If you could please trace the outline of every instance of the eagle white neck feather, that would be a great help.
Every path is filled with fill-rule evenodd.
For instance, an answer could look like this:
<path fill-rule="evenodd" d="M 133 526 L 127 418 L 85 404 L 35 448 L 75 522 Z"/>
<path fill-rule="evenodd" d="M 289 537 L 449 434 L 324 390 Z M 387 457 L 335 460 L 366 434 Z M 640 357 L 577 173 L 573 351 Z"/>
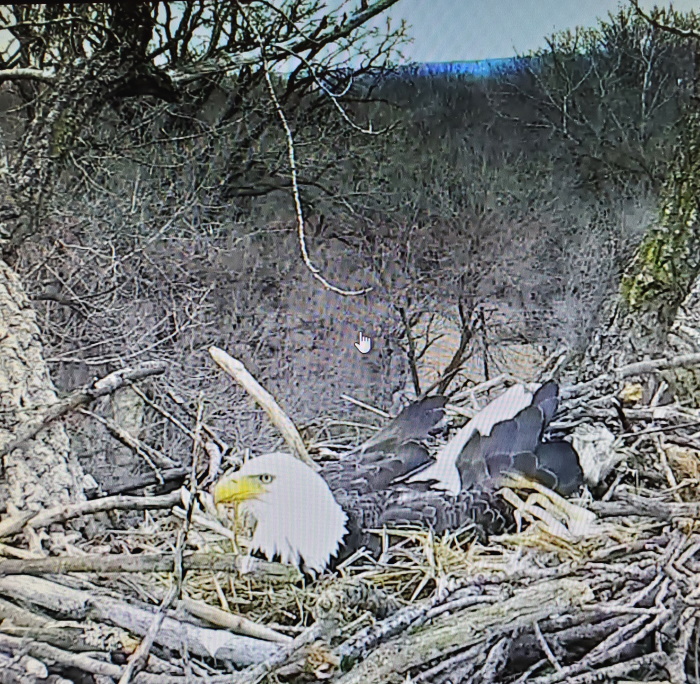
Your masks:
<path fill-rule="evenodd" d="M 302 559 L 309 570 L 321 573 L 339 549 L 341 541 L 347 532 L 347 516 L 335 499 L 325 480 L 317 473 L 292 455 L 284 453 L 269 453 L 247 461 L 236 474 L 239 476 L 269 474 L 274 476 L 274 480 L 266 487 L 267 491 L 256 499 L 244 502 L 241 509 L 251 513 L 257 522 L 251 544 L 271 559 L 278 553 L 283 563 L 298 565 Z"/>

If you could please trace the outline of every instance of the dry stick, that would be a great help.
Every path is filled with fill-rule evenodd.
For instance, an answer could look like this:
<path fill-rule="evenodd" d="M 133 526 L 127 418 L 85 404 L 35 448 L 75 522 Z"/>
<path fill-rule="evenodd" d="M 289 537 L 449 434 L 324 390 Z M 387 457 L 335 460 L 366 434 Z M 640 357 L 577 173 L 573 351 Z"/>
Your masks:
<path fill-rule="evenodd" d="M 652 438 L 652 442 L 659 456 L 660 463 L 665 474 L 669 485 L 673 492 L 673 496 L 676 502 L 681 503 L 683 501 L 678 491 L 678 483 L 671 467 L 669 463 L 664 443 L 663 444 L 662 436 L 657 434 Z"/>
<path fill-rule="evenodd" d="M 588 509 L 603 517 L 634 516 L 644 516 L 669 521 L 675 518 L 691 518 L 696 519 L 700 518 L 700 503 L 671 503 L 621 492 L 616 495 L 624 500 L 609 502 L 591 502 L 586 505 Z"/>
<path fill-rule="evenodd" d="M 182 483 L 186 477 L 188 472 L 187 468 L 183 467 L 177 467 L 173 468 L 167 468 L 152 472 L 141 474 L 130 475 L 124 478 L 119 484 L 107 487 L 103 487 L 105 495 L 110 496 L 122 494 L 132 493 L 136 490 L 145 488 L 154 485 L 162 488 L 166 485 L 173 483 Z M 180 485 L 175 484 L 174 488 Z"/>
<path fill-rule="evenodd" d="M 415 684 L 421 684 L 432 683 L 438 675 L 446 671 L 453 671 L 459 666 L 466 662 L 468 662 L 473 665 L 472 669 L 476 668 L 479 658 L 483 653 L 483 644 L 480 643 L 451 657 L 442 660 L 435 666 L 421 673 L 411 680 Z"/>
<path fill-rule="evenodd" d="M 417 367 L 416 347 L 411 328 L 406 311 L 405 307 L 399 305 L 398 310 L 402 320 L 407 340 L 407 354 L 410 371 L 416 397 L 421 395 L 420 380 Z"/>
<path fill-rule="evenodd" d="M 335 624 L 320 621 L 307 628 L 290 643 L 282 648 L 263 662 L 237 675 L 233 675 L 228 684 L 257 684 L 269 674 L 286 664 L 293 661 L 304 648 L 335 629 Z"/>
<path fill-rule="evenodd" d="M 341 394 L 340 398 L 353 404 L 359 407 L 369 411 L 386 419 L 392 418 L 390 414 L 378 408 L 374 407 L 351 396 L 346 394 Z M 370 426 L 363 426 L 358 427 L 372 427 Z"/>
<path fill-rule="evenodd" d="M 112 436 L 143 459 L 159 480 L 159 484 L 164 484 L 163 479 L 159 472 L 159 466 L 171 468 L 177 465 L 174 461 L 164 454 L 151 447 L 132 435 L 126 430 L 121 427 L 116 421 L 103 417 L 88 409 L 82 408 L 78 411 L 86 416 L 95 420 L 104 426 Z M 161 462 L 157 465 L 154 461 Z"/>
<path fill-rule="evenodd" d="M 606 682 L 619 681 L 619 678 L 628 674 L 633 671 L 646 669 L 652 666 L 663 667 L 669 657 L 663 652 L 655 652 L 650 654 L 644 655 L 625 662 L 618 663 L 576 676 L 570 678 L 566 680 L 567 684 L 598 684 L 601 682 Z M 533 679 L 532 682 L 539 682 L 539 679 Z"/>
<path fill-rule="evenodd" d="M 697 614 L 698 609 L 695 607 L 689 607 L 683 611 L 680 620 L 681 625 L 680 632 L 675 645 L 671 652 L 666 668 L 669 674 L 670 681 L 674 684 L 687 681 L 685 671 L 685 662 L 687 658 L 691 636 L 695 628 L 698 619 Z"/>
<path fill-rule="evenodd" d="M 43 661 L 59 663 L 67 667 L 73 667 L 88 673 L 114 678 L 121 676 L 122 668 L 118 665 L 94 659 L 85 654 L 75 654 L 39 641 L 28 641 L 21 638 L 0 634 L 0 648 L 20 653 L 28 653 L 34 657 Z M 179 682 L 185 683 L 191 681 L 183 677 L 178 677 L 171 675 L 161 675 L 142 673 L 135 678 L 135 684 L 173 684 Z"/>
<path fill-rule="evenodd" d="M 538 622 L 534 622 L 534 632 L 538 642 L 547 658 L 556 671 L 561 672 L 563 668 L 552 651 L 542 632 Z"/>
<path fill-rule="evenodd" d="M 55 557 L 32 560 L 0 560 L 0 577 L 19 574 L 36 576 L 82 572 L 103 574 L 110 573 L 134 573 L 173 572 L 175 559 L 172 553 L 161 554 L 127 554 L 91 555 L 71 557 Z M 224 572 L 241 573 L 244 569 L 246 577 L 277 583 L 292 583 L 299 580 L 300 574 L 296 568 L 278 563 L 252 558 L 248 559 L 232 553 L 214 555 L 202 553 L 196 553 L 182 557 L 183 570 L 208 570 L 214 572 Z"/>
<path fill-rule="evenodd" d="M 138 388 L 134 386 L 133 390 L 143 401 L 160 414 L 179 429 L 191 439 L 194 439 L 194 434 L 185 424 L 157 403 L 152 400 L 143 392 Z"/>
<path fill-rule="evenodd" d="M 197 488 L 196 477 L 198 458 L 200 452 L 201 420 L 203 412 L 202 396 L 200 392 L 193 448 L 189 495 L 187 499 L 184 523 L 178 534 L 174 556 L 173 571 L 175 582 L 164 598 L 145 635 L 138 647 L 130 657 L 119 684 L 129 684 L 132 677 L 146 667 L 148 655 L 159 632 L 165 617 L 165 612 L 170 606 L 176 596 L 181 596 L 185 571 L 183 565 L 183 552 L 191 525 Z"/>
<path fill-rule="evenodd" d="M 18 428 L 16 438 L 0 448 L 0 458 L 14 450 L 23 446 L 51 423 L 67 413 L 98 398 L 112 393 L 131 382 L 162 373 L 166 370 L 166 365 L 161 362 L 147 362 L 137 367 L 118 370 L 97 381 L 90 387 L 78 390 L 44 410 L 36 419 L 29 421 Z"/>
<path fill-rule="evenodd" d="M 287 644 L 291 643 L 293 639 L 272 629 L 254 622 L 246 618 L 228 612 L 202 602 L 185 597 L 181 601 L 181 605 L 191 614 L 218 626 L 228 629 L 236 633 L 274 642 Z"/>
<path fill-rule="evenodd" d="M 499 603 L 472 610 L 460 611 L 443 617 L 431 626 L 402 632 L 377 648 L 351 670 L 338 680 L 338 684 L 376 684 L 387 681 L 390 674 L 402 673 L 433 660 L 436 653 L 448 653 L 457 649 L 468 648 L 484 641 L 492 634 L 510 632 L 531 625 L 534 621 L 543 620 L 553 613 L 564 613 L 592 600 L 592 590 L 583 582 L 567 578 L 534 584 L 517 592 L 514 596 Z"/>
<path fill-rule="evenodd" d="M 599 376 L 593 379 L 561 390 L 561 399 L 570 399 L 581 395 L 590 390 L 614 381 L 637 375 L 651 373 L 672 368 L 687 367 L 700 365 L 700 353 L 694 353 L 668 358 L 660 358 L 632 363 L 618 368 L 611 372 Z"/>
<path fill-rule="evenodd" d="M 504 385 L 506 381 L 519 382 L 515 377 L 505 373 L 502 373 L 496 377 L 478 384 L 466 390 L 456 393 L 451 399 L 451 405 L 466 399 L 473 399 L 475 394 L 482 392 L 485 393 L 496 387 Z"/>
<path fill-rule="evenodd" d="M 345 642 L 339 646 L 336 652 L 341 660 L 353 660 L 370 651 L 379 644 L 406 630 L 409 626 L 415 628 L 425 623 L 429 612 L 442 603 L 448 597 L 441 591 L 437 591 L 430 600 L 417 605 L 409 605 L 382 620 L 367 627 L 353 635 Z"/>
<path fill-rule="evenodd" d="M 145 496 L 141 497 L 120 495 L 66 505 L 61 505 L 39 511 L 6 518 L 0 522 L 0 538 L 8 537 L 17 534 L 26 526 L 34 528 L 47 526 L 54 523 L 63 522 L 82 515 L 113 510 L 139 510 L 171 508 L 180 501 L 180 493 L 176 491 L 160 496 Z"/>
<path fill-rule="evenodd" d="M 463 366 L 466 360 L 465 355 L 473 336 L 472 327 L 468 324 L 464 310 L 463 304 L 461 300 L 458 306 L 459 310 L 461 327 L 459 344 L 447 366 L 439 378 L 426 392 L 432 391 L 432 387 L 438 387 L 438 394 L 443 394 L 447 389 Z M 488 380 L 488 370 L 486 367 L 484 375 Z M 484 363 L 487 363 L 486 354 L 484 354 Z"/>
<path fill-rule="evenodd" d="M 203 429 L 216 444 L 224 451 L 228 450 L 229 445 L 219 437 L 215 430 L 206 424 L 203 424 Z M 166 392 L 174 402 L 177 405 L 186 413 L 189 414 L 182 401 L 175 393 L 168 389 Z M 170 414 L 157 404 L 154 403 L 150 404 L 150 400 L 144 395 L 144 400 L 155 409 L 160 412 L 169 420 L 171 420 L 171 414 Z M 181 424 L 184 432 L 189 435 L 192 432 L 183 424 Z M 172 417 L 173 421 L 178 419 Z"/>
<path fill-rule="evenodd" d="M 589 653 L 576 663 L 565 667 L 551 675 L 543 676 L 533 681 L 539 684 L 555 684 L 561 681 L 571 682 L 572 678 L 583 670 L 590 670 L 605 661 L 618 658 L 630 644 L 637 643 L 656 630 L 673 615 L 673 611 L 668 609 L 660 613 L 650 623 L 647 616 L 643 616 L 623 626 L 600 643 Z"/>
<path fill-rule="evenodd" d="M 213 346 L 208 350 L 214 361 L 242 387 L 247 391 L 266 413 L 273 424 L 279 431 L 295 456 L 316 470 L 316 465 L 309 455 L 305 445 L 295 425 L 280 407 L 270 393 L 262 387 L 239 360 L 233 358 L 224 351 Z"/>
<path fill-rule="evenodd" d="M 165 611 L 172 601 L 180 588 L 179 584 L 174 584 L 170 589 L 163 600 L 143 639 L 132 655 L 130 656 L 127 664 L 119 680 L 119 684 L 129 684 L 134 676 L 142 671 L 146 666 L 151 648 L 159 631 L 165 617 Z"/>
<path fill-rule="evenodd" d="M 209 465 L 207 477 L 205 482 L 210 482 L 214 480 L 219 471 L 222 458 L 222 451 L 227 449 L 228 445 L 215 434 L 214 430 L 202 422 L 201 428 L 212 440 L 204 443 L 204 447 L 209 457 Z M 195 433 L 191 430 L 181 421 L 171 413 L 150 398 L 135 385 L 131 388 L 143 401 L 160 414 L 192 440 L 195 440 Z M 200 481 L 200 487 L 204 485 Z M 165 480 L 164 471 L 162 475 Z"/>
<path fill-rule="evenodd" d="M 20 575 L 0 578 L 0 594 L 24 605 L 30 604 L 55 615 L 61 619 L 84 620 L 95 623 L 107 622 L 138 636 L 145 636 L 153 622 L 155 610 L 134 605 L 126 601 L 92 591 L 74 589 L 43 578 Z M 265 661 L 280 650 L 280 644 L 231 633 L 227 630 L 208 628 L 167 614 L 154 640 L 160 645 L 171 649 L 182 643 L 187 651 L 195 656 L 230 661 L 241 668 Z"/>
<path fill-rule="evenodd" d="M 502 637 L 490 648 L 484 664 L 481 669 L 481 681 L 487 684 L 497 681 L 498 674 L 503 668 L 507 661 L 508 657 L 509 648 L 511 644 L 509 638 Z"/>

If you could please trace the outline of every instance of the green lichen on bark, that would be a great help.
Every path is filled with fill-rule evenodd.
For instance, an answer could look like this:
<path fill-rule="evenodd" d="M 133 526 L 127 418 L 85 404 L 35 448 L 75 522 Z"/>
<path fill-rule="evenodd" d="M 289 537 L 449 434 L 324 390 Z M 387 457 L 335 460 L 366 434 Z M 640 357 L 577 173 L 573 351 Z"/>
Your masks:
<path fill-rule="evenodd" d="M 700 114 L 694 112 L 688 119 L 677 146 L 670 173 L 662 192 L 659 225 L 649 231 L 639 247 L 634 258 L 622 280 L 621 289 L 622 296 L 631 312 L 655 313 L 660 324 L 666 328 L 670 326 L 680 305 L 689 292 L 700 271 L 700 232 L 698 224 L 698 214 L 700 206 Z"/>

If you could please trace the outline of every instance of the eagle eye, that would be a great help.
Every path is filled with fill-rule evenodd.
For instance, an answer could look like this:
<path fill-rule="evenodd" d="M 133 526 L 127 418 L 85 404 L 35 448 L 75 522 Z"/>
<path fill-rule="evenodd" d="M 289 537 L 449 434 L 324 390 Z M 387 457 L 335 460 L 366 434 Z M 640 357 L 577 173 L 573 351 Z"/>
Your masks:
<path fill-rule="evenodd" d="M 270 474 L 266 473 L 259 475 L 260 482 L 263 484 L 269 484 L 274 480 L 274 476 Z"/>

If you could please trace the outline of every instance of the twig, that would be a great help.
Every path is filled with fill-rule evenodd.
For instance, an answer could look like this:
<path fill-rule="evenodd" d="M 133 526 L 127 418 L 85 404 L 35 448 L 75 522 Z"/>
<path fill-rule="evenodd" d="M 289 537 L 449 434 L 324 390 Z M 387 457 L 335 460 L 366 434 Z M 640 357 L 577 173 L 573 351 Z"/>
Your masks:
<path fill-rule="evenodd" d="M 402 322 L 407 341 L 407 355 L 414 391 L 417 397 L 421 395 L 420 379 L 417 367 L 417 363 L 415 341 L 412 332 L 411 326 L 409 322 L 405 307 L 399 305 L 398 309 Z"/>
<path fill-rule="evenodd" d="M 563 669 L 561 665 L 550 648 L 541 630 L 538 622 L 534 622 L 534 633 L 545 655 L 553 667 L 560 673 Z"/>
<path fill-rule="evenodd" d="M 644 655 L 630 660 L 594 670 L 577 676 L 571 677 L 566 680 L 566 684 L 596 684 L 603 682 L 619 681 L 619 678 L 632 672 L 646 669 L 653 666 L 664 667 L 668 657 L 664 652 L 656 652 L 650 654 Z M 539 678 L 530 680 L 534 684 L 542 684 L 550 681 L 550 679 Z"/>
<path fill-rule="evenodd" d="M 129 658 L 128 662 L 119 680 L 119 684 L 129 684 L 134 676 L 145 668 L 151 648 L 159 631 L 165 617 L 165 610 L 174 599 L 179 587 L 174 584 L 170 589 L 164 598 L 145 635 L 141 642 Z"/>
<path fill-rule="evenodd" d="M 684 29 L 668 24 L 662 23 L 643 11 L 640 6 L 638 0 L 629 0 L 635 12 L 647 22 L 654 27 L 682 38 L 700 40 L 700 33 L 691 29 Z"/>
<path fill-rule="evenodd" d="M 414 684 L 432 684 L 436 679 L 436 677 L 444 672 L 454 672 L 457 667 L 467 663 L 471 664 L 470 673 L 474 670 L 479 662 L 479 657 L 483 657 L 483 644 L 480 643 L 457 654 L 441 661 L 433 667 L 423 672 L 410 681 Z M 463 682 L 465 672 L 459 672 Z"/>
<path fill-rule="evenodd" d="M 672 684 L 684 684 L 688 681 L 686 675 L 685 664 L 689 648 L 690 640 L 698 620 L 697 613 L 698 609 L 694 607 L 689 607 L 684 610 L 680 618 L 680 633 L 670 654 L 666 667 Z"/>
<path fill-rule="evenodd" d="M 15 450 L 22 447 L 50 424 L 67 413 L 98 398 L 112 393 L 130 383 L 151 376 L 163 373 L 167 367 L 163 362 L 148 362 L 134 368 L 128 368 L 116 371 L 95 382 L 91 387 L 78 390 L 44 410 L 38 417 L 24 424 L 17 429 L 17 437 L 0 448 L 0 458 Z"/>
<path fill-rule="evenodd" d="M 667 358 L 660 358 L 633 363 L 620 367 L 609 373 L 603 374 L 586 382 L 561 389 L 560 396 L 564 400 L 579 396 L 587 392 L 625 378 L 637 375 L 652 373 L 662 370 L 683 367 L 690 367 L 700 365 L 700 353 L 693 353 Z"/>
<path fill-rule="evenodd" d="M 678 502 L 682 502 L 682 499 L 678 490 L 678 483 L 668 461 L 668 459 L 661 435 L 656 435 L 651 439 L 657 452 L 668 483 L 673 491 L 673 497 Z"/>
<path fill-rule="evenodd" d="M 160 496 L 114 496 L 68 505 L 60 505 L 37 512 L 33 512 L 7 518 L 0 522 L 0 538 L 8 537 L 18 533 L 26 526 L 33 528 L 44 527 L 83 515 L 113 510 L 133 510 L 166 509 L 176 505 L 180 500 L 180 493 L 176 491 Z"/>
<path fill-rule="evenodd" d="M 510 641 L 507 637 L 502 637 L 490 648 L 484 664 L 482 668 L 481 679 L 485 684 L 489 684 L 501 680 L 498 676 L 503 667 L 507 661 Z"/>
<path fill-rule="evenodd" d="M 104 426 L 113 437 L 140 456 L 151 469 L 159 480 L 160 484 L 163 484 L 162 478 L 159 473 L 159 466 L 171 468 L 178 466 L 173 460 L 164 454 L 154 449 L 137 438 L 121 427 L 116 421 L 103 417 L 88 409 L 80 408 L 79 412 L 95 420 Z M 153 461 L 160 461 L 158 465 Z"/>
<path fill-rule="evenodd" d="M 31 641 L 11 636 L 0 634 L 0 648 L 19 653 L 26 652 L 41 660 L 59 663 L 65 667 L 72 667 L 91 674 L 114 678 L 120 677 L 123 672 L 123 668 L 117 665 L 93 658 L 85 654 L 76 654 L 39 641 Z M 180 682 L 184 683 L 190 681 L 184 677 L 177 677 L 170 675 L 161 675 L 141 673 L 135 679 L 135 684 L 164 684 Z"/>
<path fill-rule="evenodd" d="M 269 674 L 295 659 L 304 648 L 335 629 L 335 625 L 323 622 L 317 622 L 300 634 L 289 644 L 261 663 L 237 675 L 233 675 L 230 680 L 230 684 L 257 684 Z"/>
<path fill-rule="evenodd" d="M 390 414 L 378 408 L 374 407 L 351 396 L 346 394 L 341 394 L 340 398 L 358 406 L 375 414 L 387 419 L 391 418 Z"/>
<path fill-rule="evenodd" d="M 214 361 L 242 387 L 258 404 L 266 413 L 273 424 L 279 431 L 295 456 L 316 470 L 316 465 L 309 455 L 302 438 L 294 424 L 277 403 L 270 393 L 265 390 L 247 370 L 243 364 L 220 349 L 213 346 L 208 350 Z"/>

